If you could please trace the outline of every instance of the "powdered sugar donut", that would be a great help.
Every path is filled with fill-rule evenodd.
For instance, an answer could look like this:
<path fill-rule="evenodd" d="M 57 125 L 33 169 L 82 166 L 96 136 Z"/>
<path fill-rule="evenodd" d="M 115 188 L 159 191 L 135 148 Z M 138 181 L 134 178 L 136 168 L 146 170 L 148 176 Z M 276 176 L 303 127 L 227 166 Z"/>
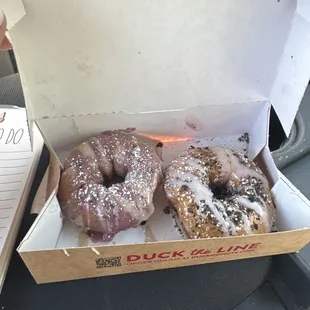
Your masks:
<path fill-rule="evenodd" d="M 166 171 L 164 186 L 167 197 L 175 209 L 180 223 L 185 234 L 190 238 L 199 238 L 254 234 L 270 232 L 274 221 L 275 212 L 271 197 L 267 179 L 257 165 L 244 155 L 231 150 L 217 147 L 218 148 L 192 148 L 184 152 L 171 162 Z"/>

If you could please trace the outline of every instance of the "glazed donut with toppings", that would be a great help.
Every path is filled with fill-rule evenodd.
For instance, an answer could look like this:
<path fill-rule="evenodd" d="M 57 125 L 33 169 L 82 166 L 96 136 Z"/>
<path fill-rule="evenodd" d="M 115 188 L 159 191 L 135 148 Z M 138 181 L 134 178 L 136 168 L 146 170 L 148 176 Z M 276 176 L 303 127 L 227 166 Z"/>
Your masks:
<path fill-rule="evenodd" d="M 162 167 L 161 162 L 154 148 L 140 140 L 136 137 L 122 131 L 107 131 L 89 139 L 72 150 L 65 162 L 58 193 L 58 197 L 63 215 L 75 223 L 91 231 L 102 233 L 105 240 L 111 240 L 116 233 L 137 226 L 142 222 L 147 220 L 154 213 L 153 195 L 162 178 Z M 123 182 L 107 186 L 115 176 L 122 178 Z"/>
<path fill-rule="evenodd" d="M 274 221 L 275 212 L 267 179 L 257 165 L 242 154 L 229 149 L 221 148 L 197 148 L 193 147 L 181 154 L 170 163 L 166 170 L 164 188 L 168 199 L 174 208 L 184 234 L 189 238 L 204 238 L 265 233 L 270 232 Z"/>

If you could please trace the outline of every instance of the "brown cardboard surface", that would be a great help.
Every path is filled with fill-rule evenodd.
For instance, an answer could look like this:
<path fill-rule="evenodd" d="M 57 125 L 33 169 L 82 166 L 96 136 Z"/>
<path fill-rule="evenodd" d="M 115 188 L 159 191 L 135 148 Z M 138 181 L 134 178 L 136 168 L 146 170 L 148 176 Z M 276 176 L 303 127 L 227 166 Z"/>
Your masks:
<path fill-rule="evenodd" d="M 60 167 L 56 157 L 52 153 L 50 156 L 50 162 L 38 189 L 36 195 L 32 204 L 31 213 L 35 214 L 39 214 L 40 212 L 43 208 L 46 202 L 53 192 L 58 189 L 58 185 L 60 178 Z"/>
<path fill-rule="evenodd" d="M 32 205 L 31 210 L 31 214 L 39 214 L 40 212 L 43 208 L 47 200 L 47 184 L 48 180 L 49 166 L 46 170 L 42 180 L 38 188 L 34 199 Z"/>
<path fill-rule="evenodd" d="M 175 241 L 124 245 L 89 247 L 65 249 L 58 249 L 39 251 L 30 251 L 20 253 L 25 263 L 35 279 L 37 283 L 44 283 L 103 276 L 169 268 L 217 262 L 263 256 L 294 252 L 298 250 L 307 244 L 310 238 L 310 228 L 296 231 L 237 237 L 231 237 L 208 239 Z"/>
<path fill-rule="evenodd" d="M 49 168 L 47 185 L 46 194 L 46 195 L 47 200 L 56 188 L 57 190 L 59 182 L 60 178 L 61 168 L 59 163 L 57 159 L 54 155 L 53 152 L 50 157 L 50 161 Z"/>

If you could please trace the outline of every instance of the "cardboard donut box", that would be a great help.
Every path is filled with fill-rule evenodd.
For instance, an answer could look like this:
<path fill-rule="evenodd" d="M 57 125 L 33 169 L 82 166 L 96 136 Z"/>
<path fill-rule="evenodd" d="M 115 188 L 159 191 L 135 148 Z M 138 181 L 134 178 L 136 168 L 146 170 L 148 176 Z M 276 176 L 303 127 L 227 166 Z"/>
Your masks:
<path fill-rule="evenodd" d="M 135 1 L 109 0 L 103 1 L 17 0 L 4 7 L 9 23 L 9 33 L 13 43 L 26 101 L 30 132 L 33 125 L 38 126 L 52 154 L 47 187 L 46 203 L 29 231 L 19 246 L 18 251 L 37 283 L 51 282 L 169 268 L 294 252 L 305 246 L 310 240 L 310 202 L 276 169 L 268 145 L 270 108 L 274 108 L 286 133 L 289 133 L 310 76 L 310 3 L 305 0 L 262 1 L 258 0 L 218 1 L 197 0 L 193 3 L 185 0 Z M 179 153 L 191 146 L 226 146 L 245 153 L 252 159 L 256 159 L 268 178 L 276 211 L 275 232 L 267 234 L 193 240 L 183 240 L 171 214 L 164 213 L 167 202 L 163 191 L 159 189 L 154 198 L 156 210 L 146 225 L 120 233 L 109 243 L 101 244 L 91 238 L 77 226 L 62 218 L 56 195 L 62 163 L 71 148 L 91 136 L 105 130 L 129 128 L 151 143 L 163 142 L 162 154 L 164 166 Z M 246 132 L 250 139 L 243 139 Z"/>

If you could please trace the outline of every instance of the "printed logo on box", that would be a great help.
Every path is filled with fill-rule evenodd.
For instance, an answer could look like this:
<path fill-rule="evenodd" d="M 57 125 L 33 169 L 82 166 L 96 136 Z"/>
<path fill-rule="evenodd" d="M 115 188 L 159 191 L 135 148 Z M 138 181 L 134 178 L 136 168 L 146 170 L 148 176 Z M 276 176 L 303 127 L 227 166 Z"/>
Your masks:
<path fill-rule="evenodd" d="M 129 265 L 139 264 L 158 263 L 170 261 L 196 259 L 210 257 L 228 255 L 234 255 L 247 252 L 253 252 L 259 247 L 260 243 L 254 243 L 252 244 L 228 246 L 227 248 L 221 247 L 215 250 L 212 250 L 203 248 L 191 250 L 187 250 L 169 251 L 156 253 L 134 254 L 128 255 L 126 258 L 126 264 Z"/>
<path fill-rule="evenodd" d="M 253 252 L 259 247 L 261 243 L 251 243 L 253 244 L 239 245 L 235 245 L 227 247 L 228 248 L 220 247 L 217 250 L 213 250 L 202 248 L 191 250 L 181 250 L 160 252 L 156 253 L 132 254 L 126 256 L 125 259 L 126 265 L 157 263 L 165 262 L 169 261 L 186 260 L 204 258 L 217 256 L 230 255 L 237 255 L 241 253 L 249 252 Z M 122 259 L 121 255 L 116 257 L 112 257 L 100 258 L 95 260 L 97 269 L 103 268 L 118 267 L 122 266 Z"/>

